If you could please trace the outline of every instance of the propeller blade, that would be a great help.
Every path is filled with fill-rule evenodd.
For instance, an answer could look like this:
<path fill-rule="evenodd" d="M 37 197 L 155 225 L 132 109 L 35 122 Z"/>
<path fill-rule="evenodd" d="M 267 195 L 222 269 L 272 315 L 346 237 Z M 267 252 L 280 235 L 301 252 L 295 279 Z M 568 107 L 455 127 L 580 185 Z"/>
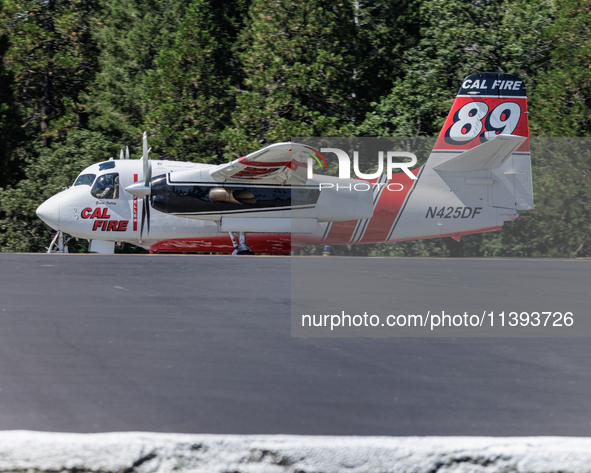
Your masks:
<path fill-rule="evenodd" d="M 122 160 L 124 159 L 124 156 L 123 149 L 120 150 L 120 155 L 119 159 Z"/>
<path fill-rule="evenodd" d="M 150 160 L 146 160 L 144 165 L 145 186 L 150 188 L 151 184 L 152 168 Z"/>
<path fill-rule="evenodd" d="M 144 198 L 146 209 L 147 229 L 147 234 L 149 234 L 150 230 L 150 205 L 149 196 L 144 197 Z"/>
<path fill-rule="evenodd" d="M 125 159 L 130 159 L 129 151 L 128 146 L 126 146 Z"/>
<path fill-rule="evenodd" d="M 145 182 L 145 177 L 146 177 L 149 171 L 149 162 L 142 157 L 142 172 L 144 180 Z"/>
<path fill-rule="evenodd" d="M 149 159 L 149 153 L 151 149 L 147 147 L 147 134 L 148 133 L 144 132 L 143 137 L 143 153 L 141 158 L 142 164 L 142 168 L 144 184 L 144 188 L 142 196 L 146 194 L 146 188 L 149 195 L 150 192 L 150 184 L 152 173 L 152 169 L 151 162 Z"/>
<path fill-rule="evenodd" d="M 146 187 L 150 187 L 150 183 L 152 172 L 151 167 L 151 163 L 149 159 L 149 153 L 151 148 L 148 149 L 147 137 L 147 133 L 144 131 L 142 143 L 143 151 L 142 157 L 143 165 L 143 174 Z"/>
<path fill-rule="evenodd" d="M 147 230 L 146 234 L 148 235 L 150 231 L 150 201 L 151 185 L 152 169 L 151 162 L 149 158 L 149 153 L 152 148 L 148 148 L 147 139 L 147 133 L 144 131 L 142 142 L 143 151 L 141 161 L 142 159 L 143 177 L 144 181 L 143 185 L 136 183 L 126 188 L 132 194 L 142 198 L 142 215 L 140 233 L 140 239 L 143 239 L 144 226 L 147 221 Z"/>
<path fill-rule="evenodd" d="M 140 231 L 140 240 L 144 239 L 143 238 L 143 233 L 146 215 L 145 204 L 145 198 L 141 201 L 143 202 L 142 209 L 142 213 Z"/>
<path fill-rule="evenodd" d="M 148 151 L 147 136 L 147 132 L 144 132 L 143 134 L 142 145 L 143 148 L 142 159 L 148 159 Z"/>

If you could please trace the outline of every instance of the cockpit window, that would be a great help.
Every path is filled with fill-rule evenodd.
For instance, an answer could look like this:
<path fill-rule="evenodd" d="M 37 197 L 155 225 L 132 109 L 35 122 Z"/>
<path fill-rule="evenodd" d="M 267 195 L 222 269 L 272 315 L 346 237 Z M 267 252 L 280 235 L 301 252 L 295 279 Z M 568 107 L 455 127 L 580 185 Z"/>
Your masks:
<path fill-rule="evenodd" d="M 74 186 L 83 185 L 92 185 L 96 176 L 95 174 L 84 174 L 79 176 L 76 180 L 74 184 Z"/>
<path fill-rule="evenodd" d="M 92 189 L 91 194 L 95 197 L 101 199 L 117 199 L 119 192 L 119 173 L 111 173 L 109 174 L 100 175 L 96 180 Z"/>

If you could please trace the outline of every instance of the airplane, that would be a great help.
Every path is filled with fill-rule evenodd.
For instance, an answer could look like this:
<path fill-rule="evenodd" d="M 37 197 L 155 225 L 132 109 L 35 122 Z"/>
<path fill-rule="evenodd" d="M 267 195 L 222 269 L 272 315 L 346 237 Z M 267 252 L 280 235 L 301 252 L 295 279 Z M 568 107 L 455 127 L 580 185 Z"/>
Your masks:
<path fill-rule="evenodd" d="M 114 253 L 115 242 L 125 242 L 147 249 L 150 253 L 183 252 L 250 254 L 288 254 L 294 249 L 313 244 L 331 245 L 391 242 L 444 237 L 459 239 L 462 235 L 499 230 L 504 223 L 518 218 L 517 211 L 534 209 L 526 89 L 524 82 L 510 74 L 485 72 L 473 74 L 465 78 L 427 161 L 424 165 L 410 169 L 417 161 L 410 153 L 411 162 L 395 163 L 391 160 L 401 153 L 387 152 L 387 173 L 382 173 L 383 165 L 375 175 L 350 178 L 350 159 L 345 151 L 331 148 L 318 150 L 305 144 L 287 142 L 274 144 L 228 163 L 217 165 L 150 159 L 146 133 L 143 137 L 143 154 L 140 160 L 129 160 L 129 150 L 117 160 L 111 159 L 91 166 L 82 171 L 72 186 L 47 200 L 37 210 L 37 215 L 57 232 L 47 252 L 67 252 L 69 237 L 89 239 L 89 253 Z M 312 173 L 314 163 L 327 164 L 323 154 L 335 153 L 339 159 L 339 177 Z"/>

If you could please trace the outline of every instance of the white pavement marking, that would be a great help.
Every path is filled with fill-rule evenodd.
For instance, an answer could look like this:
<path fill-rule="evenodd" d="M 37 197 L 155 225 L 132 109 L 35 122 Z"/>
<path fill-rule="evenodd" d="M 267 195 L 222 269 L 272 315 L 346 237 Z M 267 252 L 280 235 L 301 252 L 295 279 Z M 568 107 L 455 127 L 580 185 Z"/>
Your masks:
<path fill-rule="evenodd" d="M 0 431 L 0 470 L 5 471 L 89 471 L 137 473 L 192 472 L 231 472 L 260 473 L 299 472 L 303 473 L 320 472 L 328 473 L 346 471 L 352 473 L 370 472 L 443 473 L 506 473 L 591 472 L 591 438 L 557 437 L 344 437 L 318 436 L 173 434 L 127 432 L 123 433 L 81 434 L 20 431 Z"/>

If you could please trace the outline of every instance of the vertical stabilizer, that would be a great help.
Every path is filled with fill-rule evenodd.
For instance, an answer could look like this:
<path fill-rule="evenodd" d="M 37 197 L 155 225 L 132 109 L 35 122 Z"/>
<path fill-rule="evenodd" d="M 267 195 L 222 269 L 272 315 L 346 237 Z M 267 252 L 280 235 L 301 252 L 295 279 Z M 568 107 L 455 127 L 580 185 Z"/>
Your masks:
<path fill-rule="evenodd" d="M 488 199 L 494 207 L 522 210 L 533 209 L 533 189 L 530 158 L 529 133 L 526 86 L 518 77 L 509 74 L 484 72 L 473 74 L 465 78 L 441 131 L 427 165 L 443 174 L 482 171 L 487 171 L 476 177 L 484 177 L 492 179 L 491 194 Z M 480 167 L 479 163 L 489 163 Z M 499 151 L 503 147 L 505 154 Z"/>
<path fill-rule="evenodd" d="M 498 229 L 507 221 L 518 217 L 517 210 L 528 210 L 533 208 L 533 197 L 526 88 L 522 80 L 510 74 L 484 72 L 471 75 L 465 78 L 439 135 L 429 158 L 422 170 L 405 207 L 390 234 L 390 240 L 403 240 L 422 235 L 427 238 L 437 235 L 457 238 L 461 235 Z"/>

